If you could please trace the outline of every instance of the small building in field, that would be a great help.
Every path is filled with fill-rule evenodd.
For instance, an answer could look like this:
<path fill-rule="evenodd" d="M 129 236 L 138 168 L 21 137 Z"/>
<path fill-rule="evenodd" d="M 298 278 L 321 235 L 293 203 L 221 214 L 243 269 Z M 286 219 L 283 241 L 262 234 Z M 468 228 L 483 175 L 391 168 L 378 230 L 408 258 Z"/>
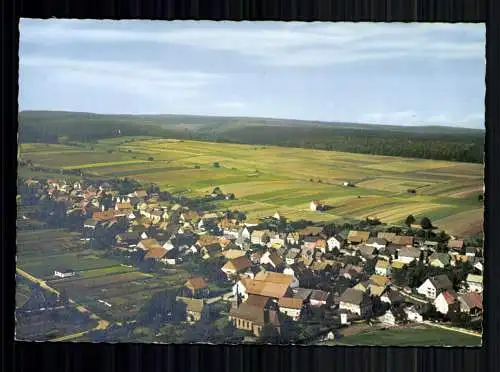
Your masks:
<path fill-rule="evenodd" d="M 55 270 L 54 271 L 54 276 L 60 278 L 65 278 L 72 277 L 76 275 L 76 273 L 74 270 L 65 268 L 59 268 Z"/>

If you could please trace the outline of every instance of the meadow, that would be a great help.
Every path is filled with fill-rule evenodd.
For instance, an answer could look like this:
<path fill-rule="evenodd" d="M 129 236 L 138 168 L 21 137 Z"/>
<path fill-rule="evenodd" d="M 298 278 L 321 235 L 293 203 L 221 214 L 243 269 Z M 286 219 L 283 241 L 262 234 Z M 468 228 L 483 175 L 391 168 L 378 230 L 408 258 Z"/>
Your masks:
<path fill-rule="evenodd" d="M 429 326 L 418 326 L 420 327 L 397 328 L 369 330 L 358 333 L 354 335 L 343 337 L 337 340 L 325 342 L 321 344 L 333 346 L 336 345 L 356 346 L 363 345 L 377 345 L 420 346 L 430 345 L 455 346 L 481 346 L 481 337 L 461 333 L 442 329 L 433 328 Z"/>
<path fill-rule="evenodd" d="M 483 165 L 423 159 L 414 159 L 307 149 L 205 142 L 127 137 L 121 140 L 117 138 L 102 140 L 95 144 L 78 147 L 49 144 L 23 144 L 21 148 L 22 157 L 42 166 L 57 168 L 79 168 L 103 177 L 131 177 L 143 183 L 156 183 L 161 189 L 193 196 L 205 195 L 217 186 L 227 193 L 235 193 L 236 200 L 219 202 L 220 207 L 244 211 L 251 222 L 278 211 L 291 220 L 304 219 L 315 221 L 345 221 L 351 219 L 377 218 L 388 224 L 402 224 L 407 215 L 412 214 L 418 219 L 427 215 L 436 226 L 458 236 L 476 235 L 482 228 L 483 203 L 477 199 L 483 188 Z M 317 198 L 332 207 L 326 212 L 309 211 L 309 203 Z M 346 180 L 356 186 L 348 189 L 342 185 Z M 416 189 L 416 194 L 409 194 L 407 189 Z"/>

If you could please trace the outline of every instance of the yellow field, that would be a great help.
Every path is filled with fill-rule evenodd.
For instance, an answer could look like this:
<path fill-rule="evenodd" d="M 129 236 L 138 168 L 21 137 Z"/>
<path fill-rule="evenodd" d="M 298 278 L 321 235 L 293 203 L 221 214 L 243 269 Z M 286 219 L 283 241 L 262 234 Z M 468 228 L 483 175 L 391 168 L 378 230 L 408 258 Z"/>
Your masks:
<path fill-rule="evenodd" d="M 401 158 L 305 149 L 184 141 L 140 139 L 125 143 L 112 139 L 98 142 L 93 150 L 58 145 L 26 144 L 21 147 L 22 157 L 48 167 L 72 169 L 85 169 L 102 176 L 122 177 L 129 176 L 143 183 L 154 182 L 164 190 L 182 191 L 189 195 L 203 195 L 218 185 L 225 193 L 234 193 L 237 200 L 220 202 L 220 207 L 243 211 L 253 220 L 278 211 L 291 219 L 329 220 L 374 217 L 388 223 L 402 223 L 409 213 L 419 218 L 424 216 L 441 221 L 444 227 L 471 235 L 479 224 L 480 214 L 466 212 L 472 210 L 482 211 L 482 206 L 474 196 L 481 192 L 483 184 L 483 165 L 416 159 L 405 159 Z M 323 201 L 333 208 L 327 212 L 323 213 L 309 211 L 309 202 L 315 199 Z M 345 181 L 353 182 L 356 187 L 350 188 L 342 187 Z M 417 189 L 417 195 L 407 194 L 408 188 Z M 214 167 L 214 163 L 219 163 L 220 167 Z"/>

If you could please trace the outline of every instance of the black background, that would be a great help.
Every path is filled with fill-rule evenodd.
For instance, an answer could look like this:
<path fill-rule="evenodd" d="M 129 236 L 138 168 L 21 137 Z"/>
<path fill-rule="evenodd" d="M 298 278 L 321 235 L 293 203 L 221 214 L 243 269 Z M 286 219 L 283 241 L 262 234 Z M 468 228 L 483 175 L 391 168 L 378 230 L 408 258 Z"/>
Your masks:
<path fill-rule="evenodd" d="M 254 1 L 232 0 L 191 0 L 177 1 L 49 0 L 0 0 L 0 12 L 2 104 L 0 110 L 1 120 L 2 183 L 1 194 L 2 219 L 0 236 L 3 242 L 0 250 L 2 282 L 1 312 L 2 354 L 0 360 L 3 371 L 120 371 L 225 371 L 256 370 L 264 372 L 321 370 L 326 371 L 372 371 L 377 372 L 412 371 L 500 371 L 497 357 L 500 353 L 499 293 L 493 289 L 500 278 L 499 270 L 500 234 L 499 224 L 500 199 L 496 192 L 499 188 L 499 124 L 499 69 L 498 35 L 500 27 L 500 0 L 427 1 L 409 0 L 355 0 L 333 1 L 307 0 L 266 0 Z M 335 347 L 167 345 L 14 342 L 15 248 L 15 200 L 18 75 L 18 21 L 20 17 L 35 18 L 155 19 L 355 21 L 486 22 L 487 33 L 486 58 L 486 112 L 485 181 L 486 185 L 485 210 L 485 306 L 483 348 L 407 347 Z"/>

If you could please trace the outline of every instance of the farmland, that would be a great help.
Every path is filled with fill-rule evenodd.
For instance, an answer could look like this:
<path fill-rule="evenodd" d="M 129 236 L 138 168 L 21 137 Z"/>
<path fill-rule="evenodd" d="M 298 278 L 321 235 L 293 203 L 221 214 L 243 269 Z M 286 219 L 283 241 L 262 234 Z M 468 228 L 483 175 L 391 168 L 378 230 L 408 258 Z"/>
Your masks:
<path fill-rule="evenodd" d="M 45 281 L 51 287 L 60 292 L 64 291 L 68 296 L 98 315 L 104 319 L 119 321 L 133 319 L 135 315 L 155 291 L 182 286 L 188 276 L 187 272 L 181 269 L 173 269 L 164 275 L 142 273 L 113 259 L 106 258 L 103 251 L 87 249 L 84 244 L 77 238 L 77 234 L 71 234 L 64 230 L 51 229 L 18 232 L 17 265 L 25 271 L 34 276 Z M 55 279 L 54 270 L 59 267 L 70 268 L 76 272 L 75 277 L 63 279 Z M 17 287 L 16 297 L 19 307 L 29 296 L 29 289 L 24 282 Z"/>
<path fill-rule="evenodd" d="M 218 185 L 224 192 L 236 194 L 236 200 L 220 202 L 220 207 L 246 212 L 250 221 L 278 211 L 291 219 L 306 219 L 314 221 L 333 221 L 366 218 L 377 218 L 386 223 L 401 224 L 409 213 L 419 218 L 427 215 L 438 227 L 460 236 L 473 235 L 481 231 L 483 206 L 477 197 L 483 186 L 483 166 L 479 164 L 402 158 L 307 149 L 140 138 L 127 137 L 120 141 L 116 138 L 101 140 L 96 144 L 77 147 L 52 144 L 23 144 L 21 150 L 22 157 L 42 166 L 57 168 L 83 169 L 100 176 L 111 177 L 131 177 L 143 183 L 156 183 L 161 189 L 193 196 L 203 195 Z M 332 207 L 327 213 L 309 211 L 309 201 L 318 198 Z M 342 185 L 346 181 L 354 183 L 356 187 L 347 188 Z M 409 195 L 407 189 L 416 189 L 416 195 Z"/>

